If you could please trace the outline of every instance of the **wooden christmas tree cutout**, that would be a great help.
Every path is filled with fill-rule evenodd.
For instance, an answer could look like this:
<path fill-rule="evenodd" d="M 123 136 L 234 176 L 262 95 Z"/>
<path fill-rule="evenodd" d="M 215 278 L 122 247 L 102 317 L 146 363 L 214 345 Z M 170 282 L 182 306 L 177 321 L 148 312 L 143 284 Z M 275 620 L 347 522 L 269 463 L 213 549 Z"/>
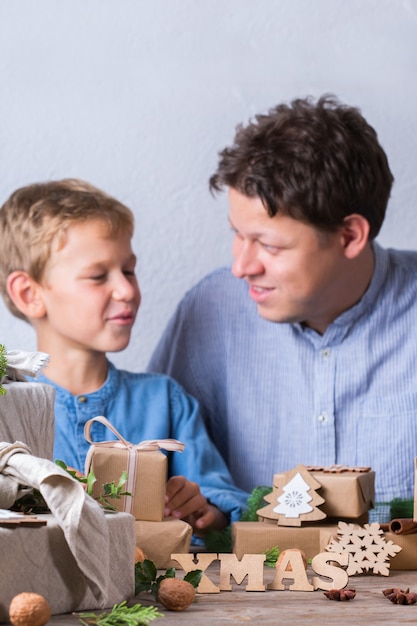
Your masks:
<path fill-rule="evenodd" d="M 325 518 L 326 514 L 316 507 L 324 503 L 324 499 L 317 494 L 316 490 L 320 488 L 321 484 L 309 473 L 303 465 L 299 465 L 283 476 L 282 484 L 274 486 L 272 493 L 265 496 L 265 500 L 271 504 L 258 510 L 257 513 L 259 517 L 268 519 L 277 520 L 277 525 L 292 526 L 301 526 L 301 523 L 306 521 L 310 522 L 320 520 Z"/>
<path fill-rule="evenodd" d="M 338 538 L 331 541 L 325 549 L 330 552 L 349 554 L 349 561 L 347 572 L 349 576 L 366 573 L 371 571 L 375 574 L 387 576 L 389 575 L 390 562 L 389 558 L 395 556 L 402 548 L 391 541 L 386 541 L 384 535 L 383 531 L 378 523 L 366 524 L 362 527 L 356 525 L 343 522 L 339 522 L 338 527 Z"/>

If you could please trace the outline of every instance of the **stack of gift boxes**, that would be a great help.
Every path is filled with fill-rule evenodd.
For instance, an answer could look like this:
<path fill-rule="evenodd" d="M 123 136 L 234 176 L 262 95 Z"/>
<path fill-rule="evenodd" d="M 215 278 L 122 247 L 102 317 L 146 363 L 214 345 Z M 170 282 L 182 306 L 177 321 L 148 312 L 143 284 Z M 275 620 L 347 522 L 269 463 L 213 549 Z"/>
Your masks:
<path fill-rule="evenodd" d="M 127 499 L 115 500 L 119 512 L 103 514 L 103 523 L 107 527 L 111 565 L 109 586 L 107 596 L 98 602 L 89 581 L 79 567 L 54 516 L 48 513 L 14 520 L 7 509 L 0 518 L 0 553 L 4 572 L 0 592 L 0 622 L 7 621 L 9 604 L 14 596 L 23 591 L 30 591 L 41 594 L 48 600 L 53 614 L 102 609 L 131 598 L 134 594 L 134 557 L 135 545 L 142 546 L 145 554 L 161 568 L 169 565 L 171 553 L 189 552 L 192 527 L 178 519 L 163 520 L 167 457 L 161 452 L 138 452 L 135 472 L 136 486 L 133 494 L 134 509 L 126 513 Z M 33 456 L 52 461 L 54 430 L 54 389 L 47 384 L 2 379 L 5 395 L 0 395 L 0 442 L 12 443 L 18 441 L 25 443 Z M 97 473 L 97 488 L 105 482 L 117 481 L 120 467 L 113 450 L 103 447 L 93 458 L 93 465 Z M 126 470 L 127 451 L 122 451 L 123 462 Z M 0 468 L 0 482 L 4 474 L 5 468 Z"/>
<path fill-rule="evenodd" d="M 339 522 L 344 522 L 359 527 L 368 523 L 369 512 L 374 506 L 374 487 L 375 473 L 369 468 L 358 468 L 342 466 L 322 467 L 309 467 L 299 466 L 291 471 L 273 476 L 273 491 L 266 499 L 267 503 L 257 511 L 258 522 L 237 522 L 232 525 L 233 550 L 239 559 L 245 554 L 263 553 L 277 545 L 281 551 L 291 548 L 298 548 L 304 551 L 308 559 L 324 551 L 331 541 L 337 539 Z M 391 560 L 391 569 L 417 569 L 417 490 L 416 486 L 414 519 L 401 519 L 393 520 L 388 524 L 381 524 L 386 541 L 391 541 L 402 548 Z M 301 478 L 305 489 L 300 489 L 300 482 L 292 489 L 294 477 Z M 417 459 L 416 461 L 416 485 L 417 485 Z M 308 513 L 296 513 L 302 511 L 308 509 Z M 296 512 L 292 513 L 292 507 Z"/>
<path fill-rule="evenodd" d="M 164 507 L 167 476 L 168 459 L 163 450 L 171 450 L 174 454 L 182 451 L 185 445 L 175 440 L 159 440 L 143 442 L 135 445 L 125 441 L 121 436 L 104 417 L 99 416 L 87 422 L 85 432 L 87 440 L 91 442 L 89 434 L 92 422 L 98 421 L 106 425 L 116 436 L 118 440 L 93 443 L 90 447 L 85 466 L 86 476 L 91 470 L 96 478 L 93 488 L 93 497 L 98 498 L 104 484 L 118 481 L 124 471 L 127 476 L 125 491 L 129 494 L 111 502 L 117 510 L 131 513 L 135 519 L 136 545 L 142 549 L 148 559 L 152 560 L 158 568 L 165 568 L 176 565 L 169 555 L 189 552 L 193 528 L 186 522 L 173 518 L 164 518 Z"/>

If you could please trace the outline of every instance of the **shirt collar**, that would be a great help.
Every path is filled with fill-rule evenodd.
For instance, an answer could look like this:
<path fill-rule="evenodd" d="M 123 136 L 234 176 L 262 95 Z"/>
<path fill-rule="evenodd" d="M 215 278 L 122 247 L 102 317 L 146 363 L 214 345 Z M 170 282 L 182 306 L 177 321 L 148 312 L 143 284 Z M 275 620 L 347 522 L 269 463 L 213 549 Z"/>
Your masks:
<path fill-rule="evenodd" d="M 105 402 L 115 395 L 118 383 L 117 380 L 117 370 L 113 364 L 108 360 L 108 372 L 106 380 L 102 386 L 97 390 L 90 393 L 74 395 L 66 389 L 58 385 L 49 379 L 41 372 L 40 372 L 36 378 L 36 382 L 42 382 L 51 385 L 55 388 L 56 396 L 64 402 L 75 397 L 84 396 L 91 401 L 99 400 L 101 402 Z"/>

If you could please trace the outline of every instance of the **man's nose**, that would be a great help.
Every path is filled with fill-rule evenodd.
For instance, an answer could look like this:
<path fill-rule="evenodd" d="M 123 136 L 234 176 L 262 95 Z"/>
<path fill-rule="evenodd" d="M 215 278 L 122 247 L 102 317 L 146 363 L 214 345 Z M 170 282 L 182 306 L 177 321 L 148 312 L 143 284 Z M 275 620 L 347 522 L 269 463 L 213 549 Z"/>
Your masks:
<path fill-rule="evenodd" d="M 241 278 L 248 276 L 259 275 L 263 270 L 262 264 L 257 256 L 257 252 L 255 249 L 253 244 L 249 243 L 243 243 L 237 248 L 235 247 L 233 251 L 234 259 L 232 266 L 232 272 L 236 277 Z"/>

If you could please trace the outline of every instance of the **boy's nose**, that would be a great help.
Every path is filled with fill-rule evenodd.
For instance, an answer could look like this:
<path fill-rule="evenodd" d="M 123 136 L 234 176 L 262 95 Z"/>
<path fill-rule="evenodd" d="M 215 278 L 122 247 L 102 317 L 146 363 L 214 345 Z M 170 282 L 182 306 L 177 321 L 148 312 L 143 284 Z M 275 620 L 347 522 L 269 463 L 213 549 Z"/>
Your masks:
<path fill-rule="evenodd" d="M 140 298 L 140 293 L 139 286 L 135 277 L 126 277 L 123 273 L 118 279 L 114 286 L 113 291 L 113 298 L 116 300 L 123 300 L 130 301 L 138 297 Z"/>

